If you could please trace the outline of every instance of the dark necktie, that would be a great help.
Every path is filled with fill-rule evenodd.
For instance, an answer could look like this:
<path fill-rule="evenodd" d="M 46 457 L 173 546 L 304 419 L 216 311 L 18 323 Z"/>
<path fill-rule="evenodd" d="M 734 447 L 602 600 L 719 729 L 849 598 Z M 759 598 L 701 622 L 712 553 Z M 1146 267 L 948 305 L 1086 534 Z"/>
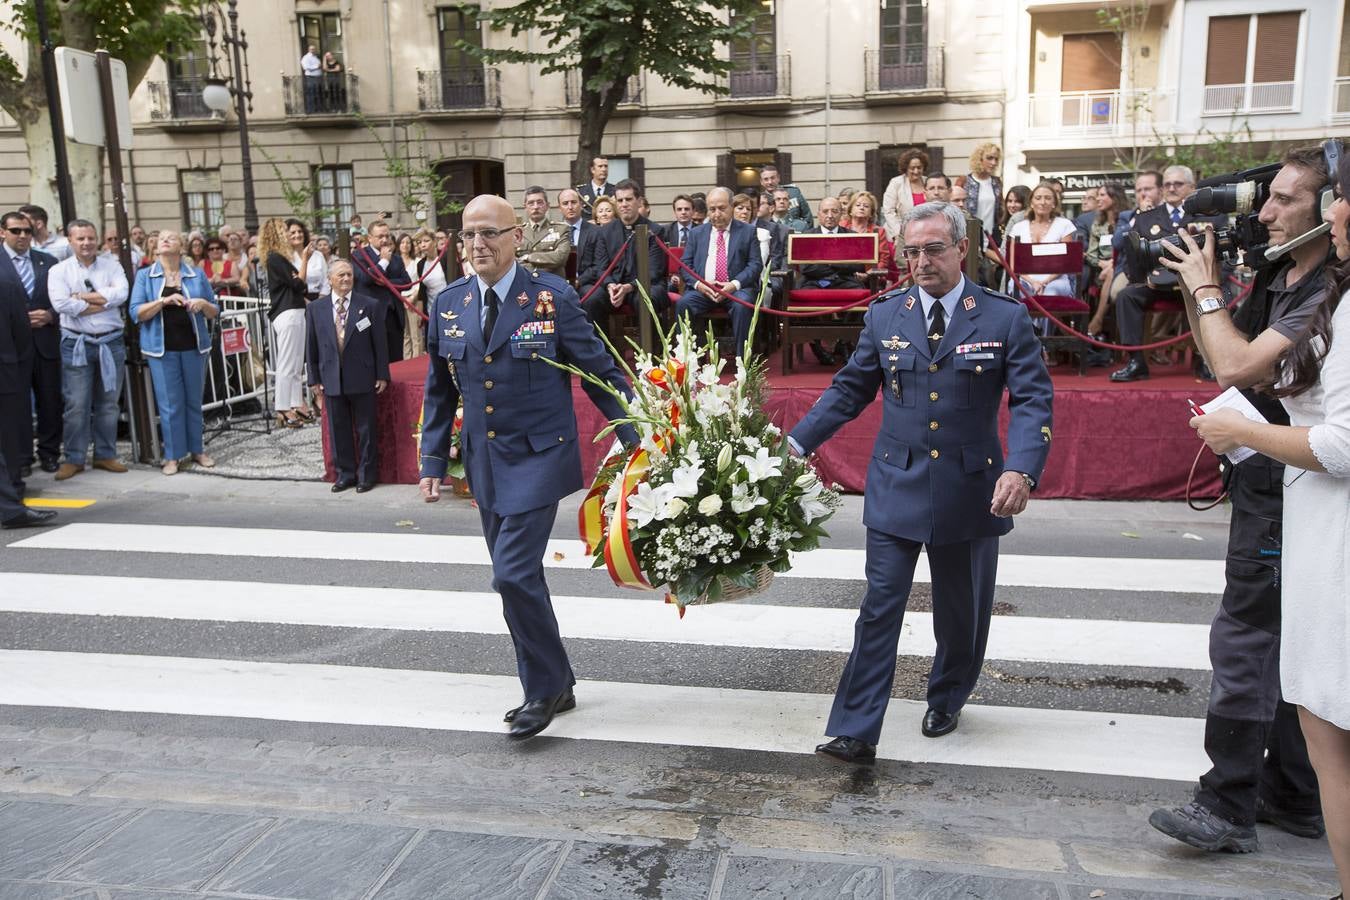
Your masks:
<path fill-rule="evenodd" d="M 1174 229 L 1180 227 L 1182 216 L 1182 210 L 1178 207 L 1173 207 L 1171 214 L 1171 222 Z"/>
<path fill-rule="evenodd" d="M 939 302 L 934 304 L 932 312 L 932 325 L 928 337 L 930 348 L 930 355 L 935 355 L 945 333 L 945 313 L 943 305 Z"/>
<path fill-rule="evenodd" d="M 677 246 L 683 247 L 685 245 L 687 228 L 686 226 L 680 226 L 679 230 Z"/>
<path fill-rule="evenodd" d="M 499 300 L 494 290 L 489 287 L 484 296 L 484 300 L 486 308 L 486 316 L 484 326 L 484 340 L 485 346 L 491 339 L 492 333 L 498 316 L 499 308 Z"/>

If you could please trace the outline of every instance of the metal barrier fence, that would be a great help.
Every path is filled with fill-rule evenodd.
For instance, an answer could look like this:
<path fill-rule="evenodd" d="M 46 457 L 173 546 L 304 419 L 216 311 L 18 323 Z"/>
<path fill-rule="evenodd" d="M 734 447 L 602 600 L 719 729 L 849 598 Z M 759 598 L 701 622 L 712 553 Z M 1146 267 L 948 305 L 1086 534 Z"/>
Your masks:
<path fill-rule="evenodd" d="M 202 408 L 204 414 L 223 409 L 226 419 L 230 418 L 236 405 L 249 401 L 257 401 L 264 416 L 269 412 L 271 391 L 267 375 L 267 357 L 270 346 L 267 331 L 266 305 L 255 298 L 243 297 L 219 297 L 221 312 L 217 320 L 217 329 L 207 361 Z"/>

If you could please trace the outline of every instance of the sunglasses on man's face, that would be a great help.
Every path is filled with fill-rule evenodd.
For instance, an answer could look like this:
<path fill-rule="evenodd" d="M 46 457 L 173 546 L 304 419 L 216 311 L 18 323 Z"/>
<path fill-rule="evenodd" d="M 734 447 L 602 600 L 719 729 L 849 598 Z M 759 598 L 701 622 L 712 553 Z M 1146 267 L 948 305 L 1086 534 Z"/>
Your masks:
<path fill-rule="evenodd" d="M 14 227 L 10 227 L 6 229 L 10 234 L 17 235 L 33 235 L 33 228 Z"/>

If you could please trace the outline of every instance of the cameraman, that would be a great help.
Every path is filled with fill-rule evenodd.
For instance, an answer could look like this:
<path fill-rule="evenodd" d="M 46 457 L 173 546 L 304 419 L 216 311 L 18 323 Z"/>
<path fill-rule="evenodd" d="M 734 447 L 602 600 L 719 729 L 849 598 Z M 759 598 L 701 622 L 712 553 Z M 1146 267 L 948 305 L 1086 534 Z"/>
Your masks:
<path fill-rule="evenodd" d="M 1181 808 L 1155 810 L 1148 821 L 1161 832 L 1202 850 L 1247 852 L 1257 849 L 1256 821 L 1267 822 L 1297 836 L 1319 838 L 1324 832 L 1316 784 L 1295 709 L 1280 696 L 1280 576 L 1284 465 L 1261 454 L 1223 470 L 1232 505 L 1224 595 L 1210 632 L 1212 687 L 1206 719 L 1205 748 L 1213 766 L 1200 780 L 1192 802 Z M 1181 231 L 1182 249 L 1168 244 L 1161 264 L 1179 275 L 1189 322 L 1199 349 L 1223 387 L 1237 386 L 1271 423 L 1289 424 L 1280 401 L 1253 388 L 1271 385 L 1277 377 L 1277 360 L 1292 346 L 1324 298 L 1330 241 L 1324 234 L 1300 246 L 1269 267 L 1259 267 L 1250 297 L 1230 316 L 1224 300 L 1212 233 L 1201 248 L 1188 231 Z M 1273 245 L 1291 240 L 1321 225 L 1319 194 L 1330 178 L 1321 148 L 1293 148 L 1286 153 L 1258 215 Z"/>

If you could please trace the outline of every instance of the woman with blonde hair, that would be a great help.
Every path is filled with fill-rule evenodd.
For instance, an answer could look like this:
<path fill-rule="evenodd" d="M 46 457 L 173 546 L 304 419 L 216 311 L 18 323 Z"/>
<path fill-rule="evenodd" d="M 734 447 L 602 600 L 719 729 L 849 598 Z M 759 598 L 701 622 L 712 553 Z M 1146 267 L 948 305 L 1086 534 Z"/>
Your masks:
<path fill-rule="evenodd" d="M 1007 232 L 1008 251 L 1005 256 L 1011 258 L 1011 240 L 1018 240 L 1024 243 L 1057 242 L 1071 240 L 1076 237 L 1077 231 L 1073 222 L 1062 215 L 1057 194 L 1047 183 L 1043 182 L 1032 191 L 1028 216 L 1010 227 Z M 1074 296 L 1073 282 L 1068 274 L 1022 275 L 1019 280 L 1028 294 L 1037 295 Z"/>
<path fill-rule="evenodd" d="M 1001 225 L 1003 189 L 1001 180 L 997 174 L 1001 161 L 1001 151 L 998 145 L 993 143 L 982 143 L 973 150 L 970 157 L 970 172 L 965 181 L 966 197 L 964 207 L 969 214 L 981 220 L 983 232 L 987 236 L 996 235 Z"/>
<path fill-rule="evenodd" d="M 140 347 L 149 364 L 162 432 L 163 454 L 162 474 L 177 474 L 180 460 L 190 455 L 195 463 L 208 469 L 216 464 L 204 451 L 202 405 L 206 354 L 212 349 L 209 321 L 219 315 L 214 292 L 205 275 L 185 258 L 182 235 L 173 229 L 159 232 L 156 260 L 137 272 L 129 303 L 129 314 L 139 325 Z"/>
<path fill-rule="evenodd" d="M 892 242 L 896 240 L 899 232 L 900 218 L 903 213 L 926 200 L 924 185 L 930 162 L 928 155 L 920 148 L 910 148 L 901 154 L 897 162 L 899 174 L 890 180 L 884 192 L 881 209 L 888 237 Z"/>
<path fill-rule="evenodd" d="M 611 221 L 617 217 L 617 209 L 613 200 L 609 196 L 596 197 L 592 204 L 593 216 L 592 220 L 594 224 L 603 225 Z"/>
<path fill-rule="evenodd" d="M 303 226 L 292 226 L 277 217 L 264 222 L 260 232 L 258 252 L 268 285 L 270 300 L 268 315 L 272 323 L 274 336 L 275 402 L 278 426 L 298 428 L 314 418 L 304 400 L 303 376 L 306 334 L 305 318 L 307 283 L 301 272 L 308 270 L 309 260 L 314 251 L 313 242 L 305 244 L 299 255 L 299 266 L 294 261 L 293 231 L 303 238 Z"/>
<path fill-rule="evenodd" d="M 853 232 L 863 234 L 876 233 L 878 237 L 878 267 L 886 270 L 887 283 L 893 283 L 900 277 L 895 260 L 894 244 L 889 240 L 884 226 L 879 225 L 877 220 L 878 208 L 876 197 L 869 191 L 863 190 L 855 193 L 846 211 L 851 223 L 850 228 Z"/>
<path fill-rule="evenodd" d="M 417 311 L 426 314 L 431 302 L 447 284 L 442 263 L 438 257 L 438 242 L 435 234 L 424 228 L 411 237 L 416 255 L 408 258 L 406 263 L 413 286 L 403 295 Z M 404 340 L 404 359 L 423 354 L 426 349 L 426 323 L 420 315 L 410 314 L 406 317 Z"/>

